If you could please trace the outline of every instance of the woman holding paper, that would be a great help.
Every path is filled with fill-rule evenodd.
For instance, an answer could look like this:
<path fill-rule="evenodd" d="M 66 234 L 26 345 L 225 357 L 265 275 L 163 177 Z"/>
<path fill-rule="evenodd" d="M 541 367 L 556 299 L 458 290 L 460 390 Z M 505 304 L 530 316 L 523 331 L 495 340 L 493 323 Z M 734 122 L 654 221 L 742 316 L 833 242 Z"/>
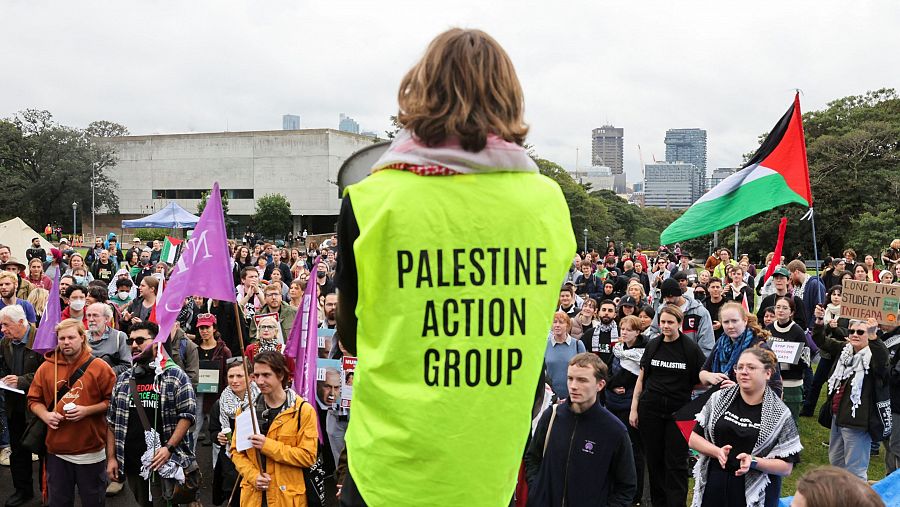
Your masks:
<path fill-rule="evenodd" d="M 241 493 L 238 475 L 231 458 L 232 452 L 230 440 L 235 427 L 235 419 L 238 409 L 246 410 L 259 394 L 259 390 L 254 382 L 249 382 L 245 375 L 242 356 L 226 360 L 225 369 L 227 385 L 210 411 L 209 432 L 210 440 L 217 443 L 214 453 L 213 476 L 213 503 L 220 506 L 231 496 L 230 507 L 238 507 L 240 503 Z"/>
<path fill-rule="evenodd" d="M 783 400 L 790 410 L 795 423 L 797 422 L 802 404 L 803 394 L 803 372 L 810 363 L 810 350 L 806 343 L 806 335 L 802 328 L 792 320 L 796 310 L 793 298 L 786 296 L 776 297 L 774 307 L 776 320 L 765 328 L 771 333 L 773 341 L 799 343 L 801 348 L 800 357 L 795 363 L 779 362 L 784 388 Z"/>
<path fill-rule="evenodd" d="M 318 433 L 315 410 L 309 403 L 287 387 L 288 369 L 283 355 L 273 351 L 265 351 L 255 355 L 253 373 L 261 394 L 252 405 L 256 418 L 257 432 L 248 438 L 251 448 L 233 452 L 232 459 L 236 469 L 242 475 L 240 505 L 254 506 L 265 505 L 269 507 L 306 506 L 306 489 L 303 469 L 311 467 L 317 460 Z M 236 434 L 233 441 L 236 449 L 243 447 Z M 239 419 L 242 412 L 239 408 L 236 413 Z"/>

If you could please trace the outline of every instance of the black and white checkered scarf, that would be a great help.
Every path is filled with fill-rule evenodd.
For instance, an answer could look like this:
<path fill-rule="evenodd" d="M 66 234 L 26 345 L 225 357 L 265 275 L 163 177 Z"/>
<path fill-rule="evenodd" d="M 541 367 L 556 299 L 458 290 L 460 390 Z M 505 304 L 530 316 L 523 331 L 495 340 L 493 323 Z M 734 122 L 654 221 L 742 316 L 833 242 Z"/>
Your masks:
<path fill-rule="evenodd" d="M 770 388 L 766 386 L 763 398 L 759 436 L 751 454 L 762 458 L 782 458 L 799 453 L 802 449 L 798 431 L 788 408 Z M 716 442 L 715 424 L 739 394 L 740 387 L 736 385 L 713 393 L 696 418 L 704 430 L 704 438 L 715 445 L 725 445 L 729 442 Z M 745 474 L 745 495 L 747 507 L 762 507 L 765 502 L 765 490 L 770 481 L 768 474 L 752 469 Z M 702 505 L 709 463 L 719 464 L 714 459 L 701 454 L 694 468 L 695 483 L 692 507 Z"/>

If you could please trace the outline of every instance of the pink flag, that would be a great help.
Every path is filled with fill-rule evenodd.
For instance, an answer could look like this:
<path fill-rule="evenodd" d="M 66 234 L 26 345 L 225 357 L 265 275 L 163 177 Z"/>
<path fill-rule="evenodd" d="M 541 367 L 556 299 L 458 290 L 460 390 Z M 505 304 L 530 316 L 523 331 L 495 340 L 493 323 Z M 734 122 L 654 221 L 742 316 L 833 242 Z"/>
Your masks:
<path fill-rule="evenodd" d="M 232 273 L 232 258 L 229 254 L 219 186 L 216 181 L 209 196 L 207 204 L 173 271 L 165 290 L 157 302 L 156 311 L 159 333 L 154 342 L 163 342 L 168 338 L 186 297 L 196 295 L 223 301 L 236 302 Z"/>
<path fill-rule="evenodd" d="M 295 367 L 293 378 L 294 390 L 312 405 L 316 397 L 316 376 L 318 353 L 318 285 L 314 276 L 310 276 L 301 303 L 300 315 L 294 321 L 284 350 L 286 356 L 294 359 Z M 311 273 L 316 273 L 320 257 L 314 261 Z M 319 440 L 323 442 L 323 433 L 319 427 Z"/>
<path fill-rule="evenodd" d="M 56 274 L 49 293 L 47 306 L 43 314 L 32 346 L 32 350 L 38 353 L 43 354 L 56 348 L 58 344 L 57 336 L 55 333 L 55 327 L 60 322 L 61 314 L 59 290 L 60 276 L 60 270 L 56 268 Z"/>

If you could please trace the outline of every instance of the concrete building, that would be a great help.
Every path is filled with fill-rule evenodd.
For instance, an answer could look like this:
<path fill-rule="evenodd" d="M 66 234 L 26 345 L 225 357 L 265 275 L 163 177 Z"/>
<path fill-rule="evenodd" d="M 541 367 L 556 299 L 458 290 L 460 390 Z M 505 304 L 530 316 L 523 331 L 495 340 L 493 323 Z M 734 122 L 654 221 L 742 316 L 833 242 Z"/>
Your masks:
<path fill-rule="evenodd" d="M 592 153 L 591 164 L 594 166 L 602 166 L 609 167 L 613 175 L 624 174 L 623 156 L 624 144 L 624 129 L 615 127 L 607 125 L 592 130 Z"/>
<path fill-rule="evenodd" d="M 120 229 L 120 220 L 140 217 L 157 211 L 173 200 L 194 214 L 202 192 L 209 190 L 216 180 L 229 199 L 229 217 L 238 221 L 237 233 L 242 234 L 250 216 L 255 212 L 255 200 L 269 194 L 281 193 L 290 202 L 295 233 L 306 227 L 309 233 L 333 232 L 340 206 L 336 183 L 338 169 L 351 154 L 373 142 L 371 138 L 330 129 L 293 130 L 180 134 L 115 137 L 98 139 L 99 143 L 110 145 L 116 152 L 119 163 L 107 173 L 117 186 L 120 215 L 97 215 L 98 227 Z"/>
<path fill-rule="evenodd" d="M 724 179 L 741 169 L 739 168 L 731 168 L 725 167 L 723 168 L 716 168 L 712 173 L 707 182 L 707 191 L 711 189 L 723 181 Z"/>
<path fill-rule="evenodd" d="M 282 130 L 301 130 L 301 117 L 298 115 L 286 114 L 282 116 Z"/>
<path fill-rule="evenodd" d="M 703 194 L 697 190 L 703 185 L 698 180 L 701 176 L 697 168 L 692 164 L 680 162 L 660 162 L 645 165 L 645 177 L 643 186 L 644 206 L 674 209 L 681 209 L 689 207 Z"/>
<path fill-rule="evenodd" d="M 591 191 L 602 190 L 608 190 L 615 191 L 615 177 L 612 173 L 611 168 L 602 166 L 595 166 L 588 169 L 584 169 L 569 173 L 575 180 L 581 184 L 590 184 Z"/>
<path fill-rule="evenodd" d="M 339 130 L 345 132 L 359 134 L 360 130 L 359 124 L 352 118 L 341 113 L 339 117 Z"/>

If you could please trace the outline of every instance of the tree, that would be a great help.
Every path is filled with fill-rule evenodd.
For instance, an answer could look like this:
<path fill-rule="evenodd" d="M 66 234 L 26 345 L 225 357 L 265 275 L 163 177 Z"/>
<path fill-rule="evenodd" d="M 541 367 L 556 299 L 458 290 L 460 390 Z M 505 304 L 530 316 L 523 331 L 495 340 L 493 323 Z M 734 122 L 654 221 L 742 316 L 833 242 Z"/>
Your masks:
<path fill-rule="evenodd" d="M 221 190 L 221 201 L 223 212 L 225 216 L 225 221 L 228 222 L 229 202 L 227 193 L 225 190 Z M 201 193 L 201 197 L 197 205 L 197 211 L 198 215 L 202 214 L 207 204 L 207 201 L 210 193 L 209 191 L 205 191 Z"/>
<path fill-rule="evenodd" d="M 280 238 L 292 229 L 292 216 L 289 202 L 284 195 L 275 193 L 264 196 L 256 200 L 256 208 L 253 219 L 256 229 L 268 238 Z"/>
<path fill-rule="evenodd" d="M 391 115 L 389 118 L 391 123 L 392 129 L 385 131 L 387 138 L 392 140 L 396 135 L 403 127 L 399 122 L 397 115 Z"/>
<path fill-rule="evenodd" d="M 28 109 L 18 113 L 15 117 L 0 121 L 0 176 L 5 184 L 5 190 L 0 197 L 0 213 L 5 219 L 16 214 L 28 222 L 39 226 L 52 222 L 67 224 L 71 219 L 73 200 L 86 213 L 90 213 L 92 172 L 95 184 L 94 200 L 96 209 L 114 213 L 118 212 L 118 200 L 114 183 L 106 171 L 116 163 L 114 150 L 106 145 L 95 141 L 97 136 L 127 134 L 125 127 L 109 122 L 94 122 L 86 130 L 59 125 L 48 111 Z"/>

